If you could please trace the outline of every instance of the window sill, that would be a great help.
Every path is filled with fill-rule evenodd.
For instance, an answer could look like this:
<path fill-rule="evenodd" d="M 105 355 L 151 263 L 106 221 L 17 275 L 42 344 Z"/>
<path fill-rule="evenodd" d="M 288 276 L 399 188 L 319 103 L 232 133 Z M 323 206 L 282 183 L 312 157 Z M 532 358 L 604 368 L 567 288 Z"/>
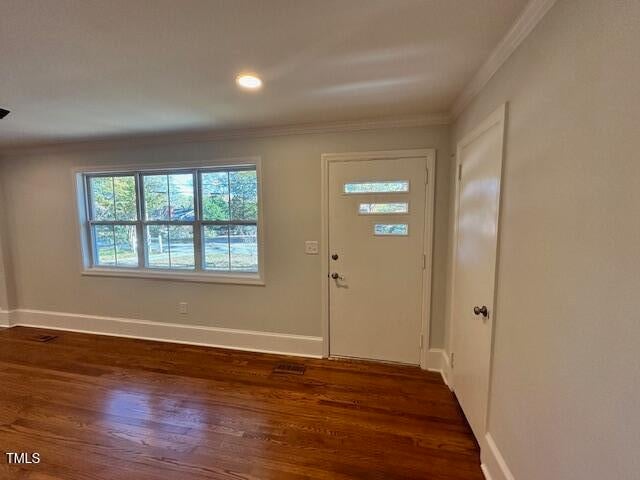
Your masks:
<path fill-rule="evenodd" d="M 264 279 L 258 274 L 219 274 L 196 272 L 164 271 L 148 270 L 130 270 L 107 268 L 87 268 L 81 271 L 81 274 L 87 276 L 119 277 L 178 281 L 204 283 L 215 283 L 245 285 L 265 285 Z"/>

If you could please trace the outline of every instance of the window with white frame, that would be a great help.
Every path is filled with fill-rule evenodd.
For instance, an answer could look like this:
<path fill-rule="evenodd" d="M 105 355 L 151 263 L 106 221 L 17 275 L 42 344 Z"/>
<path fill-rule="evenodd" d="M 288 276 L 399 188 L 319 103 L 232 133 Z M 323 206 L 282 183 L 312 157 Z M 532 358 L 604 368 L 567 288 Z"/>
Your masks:
<path fill-rule="evenodd" d="M 190 272 L 208 276 L 235 276 L 258 277 L 260 273 L 259 197 L 258 170 L 255 164 L 201 168 L 81 173 L 81 182 L 84 195 L 85 265 L 89 270 L 100 271 L 145 272 L 174 274 Z"/>

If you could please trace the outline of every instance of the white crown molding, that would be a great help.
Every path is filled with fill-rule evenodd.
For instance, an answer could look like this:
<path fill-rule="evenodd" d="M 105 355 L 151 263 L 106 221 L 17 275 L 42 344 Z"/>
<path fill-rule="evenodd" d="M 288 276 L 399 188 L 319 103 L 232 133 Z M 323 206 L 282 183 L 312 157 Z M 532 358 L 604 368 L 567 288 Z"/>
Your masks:
<path fill-rule="evenodd" d="M 494 75 L 527 37 L 555 3 L 557 0 L 530 0 L 521 14 L 475 75 L 455 101 L 450 114 L 451 119 L 455 120 L 486 85 Z"/>
<path fill-rule="evenodd" d="M 77 151 L 140 147 L 149 146 L 188 143 L 203 143 L 237 139 L 275 137 L 279 136 L 367 131 L 382 129 L 420 127 L 444 125 L 449 125 L 451 120 L 448 113 L 438 113 L 362 120 L 293 124 L 289 125 L 226 129 L 218 129 L 203 131 L 178 132 L 159 134 L 149 134 L 130 136 L 107 137 L 91 139 L 80 139 L 69 141 L 28 143 L 0 145 L 0 153 L 6 157 L 16 154 L 40 153 L 50 151 Z"/>
<path fill-rule="evenodd" d="M 2 311 L 0 318 L 3 322 L 0 326 L 11 327 L 20 326 L 77 332 L 148 340 L 268 353 L 318 358 L 322 358 L 322 338 L 308 336 L 191 325 L 155 322 L 133 319 L 26 309 L 19 309 L 8 311 Z"/>

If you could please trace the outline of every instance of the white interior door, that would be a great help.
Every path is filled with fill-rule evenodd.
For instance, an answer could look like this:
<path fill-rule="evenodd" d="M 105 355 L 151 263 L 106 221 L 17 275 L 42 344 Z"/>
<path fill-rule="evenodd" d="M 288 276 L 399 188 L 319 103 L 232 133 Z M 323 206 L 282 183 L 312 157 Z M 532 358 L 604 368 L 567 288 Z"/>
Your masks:
<path fill-rule="evenodd" d="M 420 364 L 420 358 L 423 297 L 423 277 L 425 242 L 425 206 L 427 173 L 427 157 L 406 158 L 363 159 L 330 163 L 328 175 L 329 252 L 329 281 L 330 355 L 416 364 Z"/>
<path fill-rule="evenodd" d="M 491 358 L 496 257 L 503 145 L 504 106 L 458 144 L 458 169 L 457 210 L 452 304 L 453 320 L 453 351 L 455 360 L 453 371 L 455 393 L 468 420 L 477 438 L 481 440 L 485 435 Z"/>

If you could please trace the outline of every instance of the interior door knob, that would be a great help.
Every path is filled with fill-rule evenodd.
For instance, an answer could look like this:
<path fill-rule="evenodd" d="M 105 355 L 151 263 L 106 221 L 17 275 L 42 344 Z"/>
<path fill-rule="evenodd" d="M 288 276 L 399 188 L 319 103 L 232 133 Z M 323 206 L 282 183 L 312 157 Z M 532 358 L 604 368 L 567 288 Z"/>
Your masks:
<path fill-rule="evenodd" d="M 335 280 L 344 280 L 344 277 L 343 277 L 336 272 L 335 272 L 331 274 L 331 278 Z"/>
<path fill-rule="evenodd" d="M 481 315 L 486 318 L 487 316 L 488 318 L 488 310 L 486 306 L 484 305 L 481 307 L 475 306 L 473 309 L 475 315 Z"/>

